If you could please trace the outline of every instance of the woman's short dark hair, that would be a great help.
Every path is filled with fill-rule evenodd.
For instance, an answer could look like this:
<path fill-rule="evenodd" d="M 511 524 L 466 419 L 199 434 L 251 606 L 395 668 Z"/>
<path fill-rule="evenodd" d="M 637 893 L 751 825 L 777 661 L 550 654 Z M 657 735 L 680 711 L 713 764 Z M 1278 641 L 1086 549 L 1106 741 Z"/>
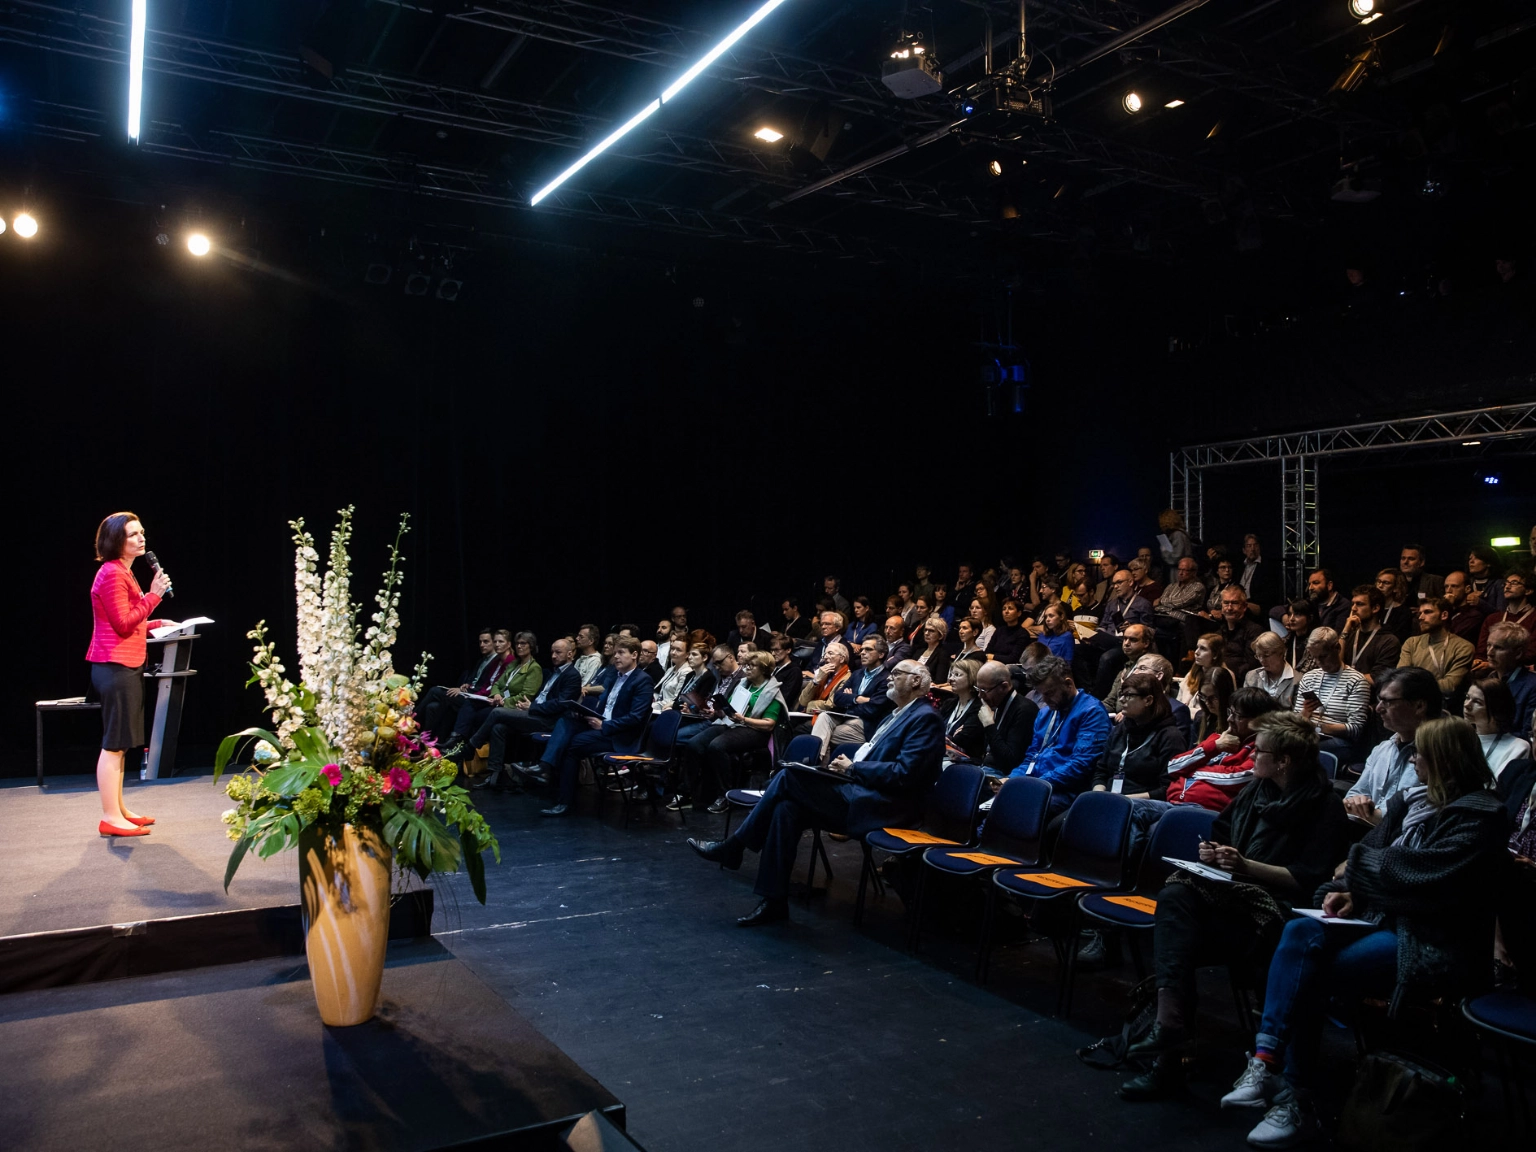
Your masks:
<path fill-rule="evenodd" d="M 1496 677 L 1476 680 L 1473 685 L 1481 691 L 1490 718 L 1495 724 L 1498 733 L 1502 735 L 1511 732 L 1515 726 L 1516 710 L 1514 698 L 1511 691 L 1503 680 Z"/>
<path fill-rule="evenodd" d="M 1150 699 L 1153 721 L 1159 721 L 1171 715 L 1171 705 L 1160 680 L 1154 675 L 1147 673 L 1129 673 L 1122 681 L 1122 690 Z"/>
<path fill-rule="evenodd" d="M 120 559 L 126 540 L 128 523 L 138 519 L 137 515 L 130 511 L 115 512 L 103 519 L 98 527 L 95 539 L 95 552 L 97 561 L 107 561 Z"/>
<path fill-rule="evenodd" d="M 1491 577 L 1499 574 L 1501 563 L 1499 556 L 1492 548 L 1485 545 L 1476 545 L 1469 550 L 1469 556 L 1475 556 L 1485 564 L 1489 570 L 1489 576 Z"/>
<path fill-rule="evenodd" d="M 537 657 L 539 653 L 539 645 L 536 636 L 533 632 L 524 630 L 516 633 L 513 639 L 514 647 L 517 643 L 528 642 L 531 657 Z"/>
<path fill-rule="evenodd" d="M 1318 622 L 1319 616 L 1317 605 L 1308 598 L 1298 598 L 1290 601 L 1288 606 L 1290 614 L 1306 616 L 1314 625 Z"/>
<path fill-rule="evenodd" d="M 1229 707 L 1238 715 L 1247 720 L 1253 720 L 1272 711 L 1279 709 L 1280 705 L 1270 694 L 1257 687 L 1242 687 L 1232 694 Z"/>

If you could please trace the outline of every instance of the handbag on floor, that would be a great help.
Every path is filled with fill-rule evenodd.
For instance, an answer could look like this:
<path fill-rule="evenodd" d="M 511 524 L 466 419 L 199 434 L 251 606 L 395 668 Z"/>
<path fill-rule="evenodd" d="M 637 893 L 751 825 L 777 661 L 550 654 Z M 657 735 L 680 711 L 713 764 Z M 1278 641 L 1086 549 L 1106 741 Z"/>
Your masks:
<path fill-rule="evenodd" d="M 1134 1061 L 1128 1060 L 1127 1051 L 1130 1046 L 1149 1033 L 1156 1018 L 1157 997 L 1154 977 L 1149 976 L 1134 987 L 1130 994 L 1130 1004 L 1121 1030 L 1118 1034 L 1104 1038 L 1076 1051 L 1078 1058 L 1091 1067 L 1102 1070 L 1113 1070 L 1125 1068 Z M 1146 1063 L 1138 1059 L 1133 1062 L 1139 1067 Z"/>
<path fill-rule="evenodd" d="M 1359 1062 L 1355 1082 L 1342 1108 L 1335 1146 L 1350 1152 L 1444 1152 L 1463 1139 L 1466 1108 L 1466 1089 L 1452 1073 L 1388 1052 L 1367 1053 Z"/>

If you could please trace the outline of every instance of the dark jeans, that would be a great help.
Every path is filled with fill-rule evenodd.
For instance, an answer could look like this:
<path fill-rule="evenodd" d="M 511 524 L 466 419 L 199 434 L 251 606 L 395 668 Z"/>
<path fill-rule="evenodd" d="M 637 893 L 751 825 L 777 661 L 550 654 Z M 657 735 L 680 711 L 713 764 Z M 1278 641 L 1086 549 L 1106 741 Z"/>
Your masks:
<path fill-rule="evenodd" d="M 492 771 L 500 771 L 504 766 L 508 747 L 511 743 L 518 751 L 522 751 L 520 738 L 551 729 L 553 722 L 533 718 L 524 710 L 502 707 L 491 710 L 469 740 L 469 746 L 474 749 L 489 744 L 488 768 Z"/>
<path fill-rule="evenodd" d="M 803 831 L 812 827 L 839 833 L 847 828 L 849 805 L 843 790 L 852 786 L 801 771 L 782 769 L 770 781 L 761 799 L 730 837 L 732 844 L 761 853 L 754 891 L 765 898 L 787 897 L 789 880 Z"/>
<path fill-rule="evenodd" d="M 440 733 L 446 736 L 450 730 L 460 707 L 464 702 L 462 696 L 448 696 L 449 689 L 439 684 L 428 688 L 416 706 L 414 713 L 422 729 L 436 736 Z"/>
<path fill-rule="evenodd" d="M 482 724 L 496 706 L 484 701 L 466 700 L 460 706 L 452 728 L 452 740 L 467 740 Z M 473 749 L 479 744 L 470 744 Z"/>
<path fill-rule="evenodd" d="M 563 716 L 556 724 L 541 759 L 552 781 L 558 781 L 559 802 L 568 805 L 574 802 L 577 788 L 580 764 L 583 759 L 600 756 L 615 750 L 615 742 L 607 732 L 590 728 L 585 719 L 576 720 Z"/>
<path fill-rule="evenodd" d="M 767 747 L 769 733 L 742 727 L 723 725 L 710 725 L 692 737 L 684 747 L 683 766 L 688 793 L 695 804 L 708 804 L 730 787 L 732 757 L 737 754 Z"/>
<path fill-rule="evenodd" d="M 1389 997 L 1397 978 L 1397 939 L 1394 930 L 1330 925 L 1305 917 L 1287 922 L 1270 966 L 1262 1021 L 1256 1041 L 1258 1047 L 1283 1057 L 1285 1079 L 1294 1086 L 1309 1088 L 1330 1000 L 1336 1000 L 1346 1007 L 1364 997 Z"/>
<path fill-rule="evenodd" d="M 1277 922 L 1270 931 L 1256 932 L 1246 916 L 1228 906 L 1212 903 L 1196 893 L 1189 883 L 1168 883 L 1158 892 L 1154 928 L 1154 958 L 1157 989 L 1173 989 L 1182 999 L 1186 1012 L 1192 1012 L 1197 1000 L 1195 978 L 1197 968 L 1203 965 L 1248 961 L 1269 954 L 1281 928 Z"/>

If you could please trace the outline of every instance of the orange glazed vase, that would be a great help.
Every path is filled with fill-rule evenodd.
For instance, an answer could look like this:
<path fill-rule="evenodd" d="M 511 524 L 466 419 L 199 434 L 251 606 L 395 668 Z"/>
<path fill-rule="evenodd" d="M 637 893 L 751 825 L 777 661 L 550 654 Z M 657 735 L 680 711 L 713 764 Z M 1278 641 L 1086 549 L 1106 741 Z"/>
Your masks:
<path fill-rule="evenodd" d="M 301 833 L 299 843 L 300 877 L 306 955 L 321 1022 L 331 1026 L 356 1026 L 372 1018 L 378 1006 L 388 938 L 391 891 L 391 853 L 380 832 L 347 824 L 337 838 L 312 825 Z"/>

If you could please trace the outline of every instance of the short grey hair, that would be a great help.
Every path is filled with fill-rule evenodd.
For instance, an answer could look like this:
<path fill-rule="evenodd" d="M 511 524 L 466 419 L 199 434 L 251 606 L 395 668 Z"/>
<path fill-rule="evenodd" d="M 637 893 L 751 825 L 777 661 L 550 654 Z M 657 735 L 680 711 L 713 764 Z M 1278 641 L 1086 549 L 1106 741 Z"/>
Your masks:
<path fill-rule="evenodd" d="M 1252 651 L 1257 655 L 1266 652 L 1284 651 L 1284 641 L 1276 632 L 1266 631 L 1254 639 L 1250 646 Z"/>
<path fill-rule="evenodd" d="M 834 653 L 840 653 L 842 661 L 847 664 L 849 656 L 849 651 L 846 645 L 841 643 L 829 643 L 824 650 L 824 658 L 829 659 L 833 658 Z"/>
<path fill-rule="evenodd" d="M 1155 674 L 1158 678 L 1169 686 L 1170 694 L 1174 689 L 1173 679 L 1174 667 L 1170 661 L 1159 654 L 1150 652 L 1142 654 L 1132 667 L 1144 667 L 1156 669 Z"/>
<path fill-rule="evenodd" d="M 899 672 L 909 673 L 917 678 L 917 695 L 923 695 L 928 693 L 932 686 L 932 679 L 931 674 L 925 665 L 915 660 L 904 660 L 899 662 L 895 670 Z"/>
<path fill-rule="evenodd" d="M 1339 641 L 1339 634 L 1335 629 L 1325 626 L 1320 626 L 1312 631 L 1308 636 L 1307 641 L 1308 645 L 1316 644 L 1325 647 L 1331 646 Z"/>
<path fill-rule="evenodd" d="M 1529 641 L 1530 635 L 1529 631 L 1522 625 L 1506 621 L 1502 621 L 1489 629 L 1488 644 L 1503 647 L 1517 647 L 1523 650 Z"/>

